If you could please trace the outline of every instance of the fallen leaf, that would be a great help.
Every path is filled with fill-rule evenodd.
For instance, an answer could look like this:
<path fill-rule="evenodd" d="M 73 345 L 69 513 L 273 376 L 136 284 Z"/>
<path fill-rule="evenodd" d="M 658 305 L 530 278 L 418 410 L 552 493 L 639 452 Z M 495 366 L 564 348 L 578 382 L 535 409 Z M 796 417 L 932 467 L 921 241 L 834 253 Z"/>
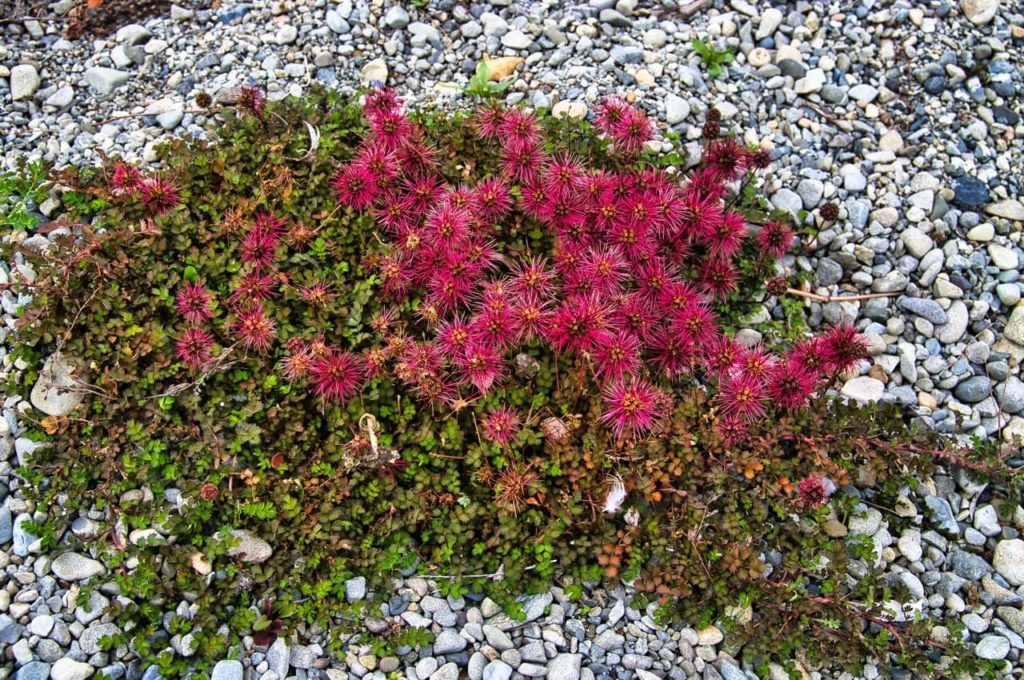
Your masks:
<path fill-rule="evenodd" d="M 485 57 L 484 61 L 487 66 L 489 71 L 488 80 L 497 82 L 512 74 L 513 72 L 525 59 L 521 57 L 514 57 L 509 57 L 489 58 Z"/>
<path fill-rule="evenodd" d="M 39 421 L 44 430 L 49 435 L 54 435 L 60 428 L 62 420 L 53 416 L 48 416 Z"/>

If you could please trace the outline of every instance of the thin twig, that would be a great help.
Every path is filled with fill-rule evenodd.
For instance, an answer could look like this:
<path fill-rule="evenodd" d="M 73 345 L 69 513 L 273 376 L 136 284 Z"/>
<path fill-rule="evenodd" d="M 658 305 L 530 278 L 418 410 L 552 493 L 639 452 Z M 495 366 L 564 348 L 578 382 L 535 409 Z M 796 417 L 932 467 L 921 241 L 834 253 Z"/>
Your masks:
<path fill-rule="evenodd" d="M 144 112 L 128 114 L 119 114 L 98 122 L 94 125 L 101 126 L 113 122 L 147 116 L 157 116 L 166 113 L 162 111 L 157 113 L 150 113 Z M 207 114 L 216 113 L 232 107 L 222 107 L 218 110 L 210 109 L 193 109 L 183 110 L 181 114 L 197 114 L 202 113 Z"/>
<path fill-rule="evenodd" d="M 855 301 L 879 298 L 900 296 L 900 292 L 875 293 L 854 295 L 850 296 L 825 296 L 793 288 L 788 288 L 786 292 L 790 294 L 820 302 L 830 302 Z"/>
<path fill-rule="evenodd" d="M 681 18 L 687 18 L 706 8 L 712 4 L 712 0 L 695 0 L 689 4 L 679 7 L 676 13 Z"/>
<path fill-rule="evenodd" d="M 820 115 L 832 123 L 837 127 L 845 131 L 849 132 L 853 130 L 853 125 L 850 121 L 839 118 L 808 100 L 801 100 L 801 106 Z"/>

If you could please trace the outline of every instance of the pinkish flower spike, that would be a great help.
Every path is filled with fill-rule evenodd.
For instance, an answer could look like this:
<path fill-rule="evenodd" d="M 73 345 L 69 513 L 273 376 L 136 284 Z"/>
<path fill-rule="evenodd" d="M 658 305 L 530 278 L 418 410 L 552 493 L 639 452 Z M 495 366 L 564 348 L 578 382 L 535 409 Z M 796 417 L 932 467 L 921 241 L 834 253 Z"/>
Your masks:
<path fill-rule="evenodd" d="M 518 434 L 521 424 L 521 418 L 515 410 L 504 405 L 491 410 L 483 420 L 483 434 L 485 438 L 494 443 L 504 446 L 512 442 Z"/>
<path fill-rule="evenodd" d="M 195 369 L 201 366 L 211 359 L 210 351 L 214 342 L 213 336 L 205 330 L 196 327 L 192 327 L 185 330 L 176 343 L 176 353 L 179 359 L 191 368 Z"/>
<path fill-rule="evenodd" d="M 617 381 L 605 388 L 604 395 L 605 410 L 601 419 L 609 425 L 619 439 L 627 435 L 635 438 L 650 432 L 665 413 L 666 396 L 648 382 L 634 376 L 628 380 Z"/>
<path fill-rule="evenodd" d="M 202 284 L 196 283 L 186 283 L 176 298 L 176 307 L 179 313 L 191 324 L 197 324 L 213 317 L 213 312 L 210 308 L 212 301 L 211 296 Z"/>

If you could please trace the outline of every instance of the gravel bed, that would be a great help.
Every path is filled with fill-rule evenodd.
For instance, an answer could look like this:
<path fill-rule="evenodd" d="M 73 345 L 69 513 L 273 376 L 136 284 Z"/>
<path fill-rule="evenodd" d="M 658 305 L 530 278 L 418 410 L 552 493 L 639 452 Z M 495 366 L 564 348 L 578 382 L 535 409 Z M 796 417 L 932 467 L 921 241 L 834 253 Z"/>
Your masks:
<path fill-rule="evenodd" d="M 674 5 L 611 0 L 477 3 L 431 2 L 428 10 L 373 1 L 225 2 L 216 11 L 173 8 L 169 15 L 121 28 L 109 40 L 63 39 L 61 18 L 0 24 L 0 128 L 7 167 L 19 156 L 42 157 L 59 165 L 91 163 L 113 155 L 152 161 L 154 145 L 174 134 L 202 136 L 210 117 L 193 105 L 199 91 L 225 97 L 241 84 L 256 82 L 273 98 L 302 93 L 314 83 L 349 91 L 375 81 L 395 85 L 413 106 L 468 106 L 461 89 L 483 55 L 521 57 L 505 100 L 576 116 L 586 115 L 604 93 L 628 94 L 682 139 L 691 160 L 697 158 L 704 111 L 717 106 L 726 128 L 775 151 L 776 160 L 765 188 L 774 206 L 811 220 L 828 200 L 840 204 L 840 218 L 784 264 L 812 275 L 811 291 L 826 296 L 893 291 L 895 297 L 808 304 L 812 328 L 849 319 L 870 337 L 873 365 L 840 388 L 851 399 L 896 401 L 938 432 L 1011 440 L 1024 434 L 1024 306 L 1021 301 L 1024 146 L 1021 104 L 1024 87 L 1024 7 L 1003 0 L 967 0 L 756 3 L 718 0 L 707 10 L 685 18 Z M 718 628 L 666 628 L 632 606 L 628 585 L 572 603 L 557 589 L 525 600 L 529 624 L 512 623 L 492 602 L 438 597 L 436 583 L 415 577 L 397 581 L 387 605 L 364 626 L 428 626 L 438 635 L 432 646 L 381 658 L 353 642 L 345 658 L 330 658 L 318 632 L 258 649 L 249 639 L 244 660 L 223 660 L 212 672 L 216 680 L 307 678 L 384 678 L 394 671 L 411 680 L 610 679 L 758 677 L 729 654 L 737 652 Z M 914 527 L 892 534 L 886 516 L 866 503 L 861 514 L 830 527 L 837 537 L 855 531 L 872 537 L 890 581 L 909 597 L 892 608 L 933 619 L 932 638 L 942 639 L 958 621 L 981 658 L 1006 660 L 1005 671 L 1020 676 L 1024 651 L 1024 509 L 1001 523 L 984 487 L 959 474 L 925 480 L 894 509 Z M 9 396 L 0 425 L 0 678 L 82 680 L 103 669 L 107 677 L 154 680 L 157 670 L 141 668 L 127 647 L 101 652 L 97 641 L 118 629 L 104 609 L 118 596 L 103 564 L 77 552 L 45 556 L 22 523 L 45 512 L 22 499 L 13 469 L 32 450 L 21 417 L 29 405 Z M 689 42 L 703 36 L 736 50 L 736 62 L 718 79 L 709 78 Z M 5 343 L 23 300 L 4 288 L 0 343 Z M 82 579 L 98 579 L 89 610 L 73 604 Z M 0 346 L 0 381 L 21 367 Z M 12 266 L 32 276 L 18 260 L 0 264 L 0 285 L 10 281 Z M 781 309 L 760 306 L 751 321 L 779 316 Z M 365 582 L 351 581 L 349 599 L 366 598 Z M 191 654 L 187 636 L 171 640 L 177 654 Z M 69 531 L 88 531 L 90 519 L 82 516 Z M 60 204 L 51 199 L 40 210 L 54 215 Z M 274 548 L 251 536 L 256 552 Z"/>

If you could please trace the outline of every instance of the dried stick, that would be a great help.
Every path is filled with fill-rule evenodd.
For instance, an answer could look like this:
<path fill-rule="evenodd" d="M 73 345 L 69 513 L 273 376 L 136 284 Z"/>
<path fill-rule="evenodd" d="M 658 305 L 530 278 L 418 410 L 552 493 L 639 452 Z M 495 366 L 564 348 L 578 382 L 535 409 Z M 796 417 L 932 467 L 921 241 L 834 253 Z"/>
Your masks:
<path fill-rule="evenodd" d="M 695 0 L 688 4 L 680 6 L 677 13 L 681 18 L 687 18 L 706 8 L 712 4 L 712 0 Z"/>
<path fill-rule="evenodd" d="M 793 288 L 788 288 L 787 293 L 820 302 L 849 301 L 854 301 L 897 296 L 902 294 L 897 292 L 862 294 L 850 296 L 825 296 Z"/>

